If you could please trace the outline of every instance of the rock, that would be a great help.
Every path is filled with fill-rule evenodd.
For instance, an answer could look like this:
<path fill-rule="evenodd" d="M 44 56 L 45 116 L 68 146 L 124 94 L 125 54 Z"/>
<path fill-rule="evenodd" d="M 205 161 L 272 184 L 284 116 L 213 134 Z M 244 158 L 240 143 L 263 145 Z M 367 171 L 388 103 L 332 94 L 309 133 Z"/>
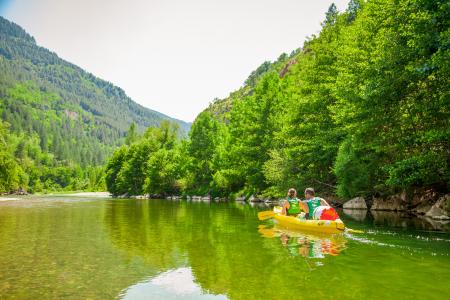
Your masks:
<path fill-rule="evenodd" d="M 239 196 L 241 197 L 237 197 L 236 200 L 236 201 L 243 202 L 245 201 L 245 197 L 243 196 Z"/>
<path fill-rule="evenodd" d="M 447 208 L 450 201 L 450 195 L 447 195 L 440 197 L 436 203 L 426 212 L 425 216 L 430 217 L 434 219 L 447 220 L 445 219 L 450 218 L 448 215 Z"/>
<path fill-rule="evenodd" d="M 414 191 L 411 201 L 411 205 L 412 207 L 411 211 L 415 213 L 416 214 L 425 215 L 431 208 L 438 199 L 439 195 L 438 194 L 435 190 L 431 189 L 426 190 L 420 189 Z"/>
<path fill-rule="evenodd" d="M 414 207 L 422 207 L 427 205 L 431 207 L 438 199 L 438 194 L 435 190 L 431 189 L 426 190 L 420 189 L 414 191 L 411 201 L 411 205 Z"/>
<path fill-rule="evenodd" d="M 14 194 L 19 195 L 28 195 L 27 191 L 21 187 L 22 188 L 18 188 L 20 189 Z"/>
<path fill-rule="evenodd" d="M 205 196 L 200 198 L 202 199 L 200 200 L 205 201 L 210 201 L 211 200 L 209 196 Z"/>
<path fill-rule="evenodd" d="M 201 197 L 199 196 L 192 196 L 192 201 L 201 201 Z"/>
<path fill-rule="evenodd" d="M 419 205 L 413 209 L 412 208 L 412 212 L 416 213 L 417 214 L 424 215 L 431 209 L 432 205 L 426 202 Z"/>
<path fill-rule="evenodd" d="M 441 215 L 439 216 L 433 216 L 432 219 L 437 220 L 450 220 L 450 217 L 446 215 Z"/>
<path fill-rule="evenodd" d="M 343 208 L 346 209 L 361 209 L 365 210 L 367 209 L 367 205 L 365 199 L 362 197 L 358 197 L 350 200 L 345 203 L 344 202 Z"/>
<path fill-rule="evenodd" d="M 371 210 L 378 210 L 399 211 L 404 211 L 406 210 L 407 200 L 407 195 L 404 191 L 403 193 L 390 196 L 386 198 L 374 198 L 373 200 L 373 204 L 371 208 Z"/>
<path fill-rule="evenodd" d="M 251 195 L 249 198 L 249 201 L 252 202 L 262 202 L 262 199 L 259 198 L 254 196 L 255 195 Z"/>
<path fill-rule="evenodd" d="M 277 200 L 267 199 L 262 199 L 263 202 L 267 204 L 271 204 L 275 201 Z"/>

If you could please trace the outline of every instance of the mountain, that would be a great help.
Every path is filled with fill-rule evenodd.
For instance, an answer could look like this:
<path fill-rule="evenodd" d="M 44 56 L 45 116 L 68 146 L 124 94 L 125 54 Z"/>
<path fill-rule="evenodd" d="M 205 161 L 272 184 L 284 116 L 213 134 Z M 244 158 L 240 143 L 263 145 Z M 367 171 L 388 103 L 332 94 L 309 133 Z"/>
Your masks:
<path fill-rule="evenodd" d="M 211 113 L 221 120 L 228 120 L 230 112 L 234 103 L 242 100 L 247 96 L 252 95 L 257 84 L 267 73 L 273 71 L 278 73 L 280 77 L 284 77 L 291 66 L 297 62 L 297 57 L 302 50 L 299 48 L 294 50 L 290 54 L 282 53 L 277 60 L 272 62 L 266 61 L 260 65 L 257 69 L 251 72 L 251 73 L 245 81 L 242 87 L 230 93 L 228 97 L 221 99 L 216 98 L 205 110 Z"/>
<path fill-rule="evenodd" d="M 136 124 L 138 132 L 143 132 L 147 127 L 159 125 L 162 121 L 167 120 L 177 123 L 184 134 L 189 130 L 190 124 L 167 116 L 139 105 L 129 98 L 122 89 L 87 72 L 73 64 L 62 59 L 47 49 L 37 45 L 35 39 L 19 26 L 0 16 L 0 112 L 2 120 L 10 124 L 10 131 L 18 135 L 23 134 L 37 136 L 41 150 L 54 154 L 56 160 L 76 163 L 82 165 L 101 165 L 116 146 L 120 145 L 132 123 Z"/>

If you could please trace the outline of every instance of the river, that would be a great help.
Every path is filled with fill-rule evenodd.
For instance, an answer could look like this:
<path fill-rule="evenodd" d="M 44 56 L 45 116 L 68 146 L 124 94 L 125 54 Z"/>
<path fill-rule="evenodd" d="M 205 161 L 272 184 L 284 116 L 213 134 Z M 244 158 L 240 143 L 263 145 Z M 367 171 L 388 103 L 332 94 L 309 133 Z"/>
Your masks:
<path fill-rule="evenodd" d="M 258 221 L 257 212 L 262 209 L 239 203 L 213 203 L 161 200 L 139 200 L 65 196 L 28 196 L 15 201 L 0 201 L 0 299 L 230 299 L 447 299 L 450 294 L 450 234 L 445 226 L 439 232 L 422 220 L 396 214 L 373 215 L 362 212 L 339 212 L 345 223 L 352 228 L 365 231 L 361 234 L 315 235 L 283 230 L 270 220 Z"/>

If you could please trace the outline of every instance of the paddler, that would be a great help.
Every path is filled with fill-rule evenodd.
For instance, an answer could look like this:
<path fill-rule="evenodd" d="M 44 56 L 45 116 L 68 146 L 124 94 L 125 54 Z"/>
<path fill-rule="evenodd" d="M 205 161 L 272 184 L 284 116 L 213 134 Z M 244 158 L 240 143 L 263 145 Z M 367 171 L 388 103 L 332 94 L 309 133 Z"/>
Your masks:
<path fill-rule="evenodd" d="M 315 192 L 313 188 L 306 188 L 305 191 L 305 201 L 303 201 L 303 208 L 305 211 L 307 220 L 308 219 L 313 219 L 312 215 L 315 209 L 320 206 L 324 206 L 331 207 L 324 199 L 319 197 L 315 197 Z"/>
<path fill-rule="evenodd" d="M 290 188 L 288 191 L 287 198 L 283 205 L 282 210 L 282 214 L 287 215 L 295 216 L 299 214 L 304 210 L 304 206 L 302 202 L 297 198 L 297 192 L 294 188 Z"/>

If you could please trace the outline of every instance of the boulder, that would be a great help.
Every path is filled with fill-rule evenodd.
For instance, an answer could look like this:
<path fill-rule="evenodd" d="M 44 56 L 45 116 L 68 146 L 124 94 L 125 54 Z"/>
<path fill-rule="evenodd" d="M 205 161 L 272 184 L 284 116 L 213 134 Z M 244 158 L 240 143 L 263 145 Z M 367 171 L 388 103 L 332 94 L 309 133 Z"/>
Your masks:
<path fill-rule="evenodd" d="M 434 219 L 443 220 L 450 219 L 449 214 L 448 216 L 447 208 L 449 204 L 450 200 L 450 195 L 445 195 L 441 197 L 440 197 L 436 203 L 426 212 L 425 216 L 430 217 Z"/>
<path fill-rule="evenodd" d="M 345 203 L 344 202 L 343 208 L 346 209 L 361 209 L 365 210 L 367 209 L 367 205 L 365 199 L 362 197 L 358 197 L 350 200 Z"/>
<path fill-rule="evenodd" d="M 431 189 L 418 189 L 413 192 L 413 195 L 411 201 L 411 205 L 414 207 L 419 207 L 427 205 L 432 205 L 438 200 L 439 196 L 437 192 L 435 190 Z"/>
<path fill-rule="evenodd" d="M 404 211 L 406 210 L 407 202 L 407 195 L 404 191 L 403 193 L 389 196 L 386 198 L 373 198 L 373 203 L 371 209 L 372 210 L 377 210 L 398 211 Z"/>
<path fill-rule="evenodd" d="M 249 201 L 252 202 L 262 202 L 262 199 L 259 198 L 254 196 L 255 195 L 251 195 L 249 198 Z"/>
<path fill-rule="evenodd" d="M 237 201 L 241 202 L 245 201 L 245 197 L 243 196 L 239 196 L 241 197 L 237 197 L 236 200 Z"/>

